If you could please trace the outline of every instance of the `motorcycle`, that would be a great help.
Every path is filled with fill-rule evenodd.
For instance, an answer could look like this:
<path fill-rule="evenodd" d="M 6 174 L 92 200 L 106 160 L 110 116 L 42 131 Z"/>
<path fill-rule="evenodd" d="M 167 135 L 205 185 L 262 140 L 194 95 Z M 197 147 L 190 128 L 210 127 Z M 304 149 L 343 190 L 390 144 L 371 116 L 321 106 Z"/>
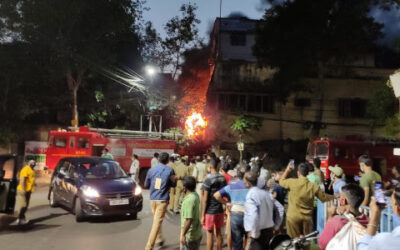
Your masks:
<path fill-rule="evenodd" d="M 315 231 L 311 233 L 304 236 L 299 237 L 291 239 L 288 235 L 278 235 L 273 237 L 270 242 L 270 249 L 277 250 L 299 250 L 306 249 L 309 245 L 310 247 L 310 241 L 317 239 L 318 237 L 319 231 Z"/>

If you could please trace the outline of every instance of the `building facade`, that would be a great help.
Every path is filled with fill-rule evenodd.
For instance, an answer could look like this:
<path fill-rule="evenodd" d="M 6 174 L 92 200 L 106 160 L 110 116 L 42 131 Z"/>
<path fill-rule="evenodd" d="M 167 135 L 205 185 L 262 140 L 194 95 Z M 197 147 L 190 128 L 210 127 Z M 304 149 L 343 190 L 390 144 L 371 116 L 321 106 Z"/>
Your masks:
<path fill-rule="evenodd" d="M 366 137 L 384 137 L 382 126 L 371 127 L 367 114 L 367 105 L 373 94 L 374 90 L 382 86 L 395 70 L 376 68 L 373 55 L 368 55 L 348 65 L 335 66 L 329 67 L 323 84 L 315 77 L 305 77 L 303 80 L 309 90 L 293 92 L 284 103 L 280 102 L 271 90 L 270 84 L 276 69 L 258 66 L 256 59 L 252 52 L 252 48 L 255 43 L 255 28 L 258 21 L 245 18 L 218 18 L 215 22 L 211 38 L 212 53 L 214 65 L 214 72 L 208 88 L 207 99 L 207 108 L 214 131 L 211 137 L 215 138 L 213 145 L 222 150 L 234 150 L 238 137 L 230 128 L 233 121 L 240 115 L 246 115 L 258 118 L 261 123 L 261 129 L 249 132 L 244 138 L 245 143 L 253 147 L 254 151 L 261 151 L 263 146 L 271 148 L 279 141 L 305 141 L 310 138 L 312 129 L 318 126 L 320 137 L 341 138 L 351 135 Z"/>

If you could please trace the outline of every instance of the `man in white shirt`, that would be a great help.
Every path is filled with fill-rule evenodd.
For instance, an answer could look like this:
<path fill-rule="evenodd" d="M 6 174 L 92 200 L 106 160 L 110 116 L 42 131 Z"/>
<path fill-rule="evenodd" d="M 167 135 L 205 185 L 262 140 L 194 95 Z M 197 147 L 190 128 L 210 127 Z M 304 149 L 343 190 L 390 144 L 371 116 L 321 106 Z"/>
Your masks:
<path fill-rule="evenodd" d="M 130 169 L 131 178 L 137 183 L 139 183 L 139 170 L 140 164 L 138 159 L 139 159 L 137 155 L 135 153 L 132 158 L 133 161 L 132 162 Z"/>
<path fill-rule="evenodd" d="M 151 168 L 152 168 L 159 164 L 159 153 L 156 152 L 155 154 L 154 152 L 154 156 L 151 161 Z"/>
<path fill-rule="evenodd" d="M 245 176 L 244 181 L 246 186 L 249 190 L 246 197 L 244 219 L 244 227 L 246 232 L 248 232 L 249 239 L 247 249 L 252 250 L 265 249 L 273 235 L 273 230 L 275 225 L 274 218 L 274 201 L 270 194 L 266 191 L 257 187 L 258 177 L 256 173 L 252 172 L 248 172 Z"/>

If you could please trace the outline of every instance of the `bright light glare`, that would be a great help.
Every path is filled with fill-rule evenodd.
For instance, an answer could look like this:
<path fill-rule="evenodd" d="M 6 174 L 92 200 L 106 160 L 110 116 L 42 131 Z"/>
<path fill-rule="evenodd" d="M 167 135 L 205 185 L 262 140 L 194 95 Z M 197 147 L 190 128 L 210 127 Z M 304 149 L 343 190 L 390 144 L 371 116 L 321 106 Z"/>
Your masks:
<path fill-rule="evenodd" d="M 146 73 L 150 76 L 154 75 L 156 72 L 155 68 L 151 66 L 147 66 L 149 67 L 146 67 Z"/>
<path fill-rule="evenodd" d="M 140 195 L 142 192 L 142 190 L 140 186 L 138 185 L 136 185 L 135 191 L 135 195 Z"/>
<path fill-rule="evenodd" d="M 81 188 L 83 193 L 86 197 L 97 198 L 100 196 L 98 191 L 95 189 L 89 186 L 82 186 L 82 188 Z"/>

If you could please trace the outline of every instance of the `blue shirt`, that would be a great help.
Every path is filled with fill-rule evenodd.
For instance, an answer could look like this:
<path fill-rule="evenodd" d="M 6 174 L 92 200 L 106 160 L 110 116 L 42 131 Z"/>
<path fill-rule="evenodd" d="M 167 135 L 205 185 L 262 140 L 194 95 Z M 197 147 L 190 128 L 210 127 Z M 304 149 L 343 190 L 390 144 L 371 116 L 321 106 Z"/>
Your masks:
<path fill-rule="evenodd" d="M 169 196 L 170 192 L 169 191 L 171 187 L 175 187 L 176 183 L 172 182 L 170 178 L 171 176 L 175 175 L 174 170 L 168 166 L 160 163 L 154 167 L 150 168 L 150 169 L 147 174 L 144 185 L 145 188 L 150 188 L 150 200 L 155 201 L 164 201 L 169 200 Z M 161 179 L 161 182 L 160 189 L 155 189 L 155 185 L 157 177 Z"/>
<path fill-rule="evenodd" d="M 357 245 L 357 250 L 398 250 L 400 247 L 399 248 L 400 242 L 400 227 L 396 227 L 391 233 L 378 233 L 377 235 L 373 236 L 366 234 L 361 238 Z"/>
<path fill-rule="evenodd" d="M 244 202 L 245 204 L 247 194 L 249 190 L 246 187 L 243 180 L 237 179 L 233 180 L 231 180 L 230 184 L 219 190 L 220 195 L 224 197 L 229 197 L 230 200 L 232 204 L 232 208 L 231 211 L 234 212 L 244 212 Z"/>
<path fill-rule="evenodd" d="M 333 183 L 333 188 L 334 194 L 340 194 L 341 192 L 342 187 L 347 184 L 346 183 L 344 180 L 340 179 L 338 180 Z"/>
<path fill-rule="evenodd" d="M 260 238 L 260 231 L 267 228 L 272 228 L 275 224 L 273 218 L 274 208 L 274 204 L 272 196 L 268 192 L 257 187 L 252 187 L 249 191 L 247 195 L 245 204 L 244 223 L 244 227 L 247 232 L 251 232 L 251 237 L 255 239 Z"/>
<path fill-rule="evenodd" d="M 284 188 L 278 184 L 277 183 L 274 187 L 273 192 L 276 192 L 277 194 L 276 200 L 278 200 L 283 206 L 285 202 L 285 198 L 287 194 L 287 189 Z"/>

